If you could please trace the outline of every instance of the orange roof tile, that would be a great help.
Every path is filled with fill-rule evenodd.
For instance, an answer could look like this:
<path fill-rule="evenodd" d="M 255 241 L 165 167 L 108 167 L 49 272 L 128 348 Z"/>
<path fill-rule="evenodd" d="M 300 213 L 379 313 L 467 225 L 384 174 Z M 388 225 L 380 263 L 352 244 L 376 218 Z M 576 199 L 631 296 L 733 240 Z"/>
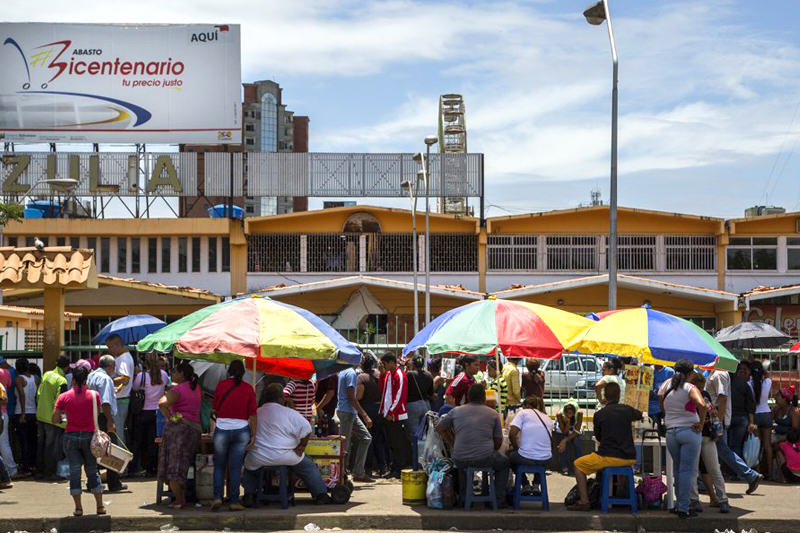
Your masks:
<path fill-rule="evenodd" d="M 93 250 L 85 249 L 74 249 L 70 247 L 47 247 L 40 251 L 33 247 L 16 248 L 12 247 L 0 247 L 0 285 L 10 288 L 33 287 L 41 288 L 50 287 L 57 287 L 96 286 L 96 274 Z"/>

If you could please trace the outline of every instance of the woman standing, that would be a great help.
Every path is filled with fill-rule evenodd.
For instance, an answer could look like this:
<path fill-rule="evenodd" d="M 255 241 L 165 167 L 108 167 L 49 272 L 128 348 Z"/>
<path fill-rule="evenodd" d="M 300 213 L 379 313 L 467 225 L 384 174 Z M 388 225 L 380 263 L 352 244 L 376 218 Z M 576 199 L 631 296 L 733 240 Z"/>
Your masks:
<path fill-rule="evenodd" d="M 620 398 L 619 403 L 624 403 L 626 382 L 619 374 L 623 366 L 621 361 L 617 357 L 612 357 L 604 362 L 602 368 L 603 377 L 599 380 L 595 386 L 596 397 L 598 400 L 597 410 L 606 405 L 606 401 L 604 393 L 605 386 L 609 383 L 613 382 L 618 384 L 620 388 Z"/>
<path fill-rule="evenodd" d="M 583 417 L 575 401 L 569 400 L 563 407 L 561 412 L 557 414 L 554 432 L 557 442 L 557 449 L 560 455 L 562 472 L 565 475 L 572 475 L 568 455 L 567 447 L 571 446 L 574 453 L 574 460 L 582 456 L 582 449 L 580 439 Z"/>
<path fill-rule="evenodd" d="M 693 372 L 693 364 L 690 360 L 681 359 L 674 366 L 675 373 L 671 380 L 665 382 L 659 392 L 661 409 L 665 414 L 665 423 L 667 430 L 667 447 L 672 458 L 676 492 L 677 513 L 680 518 L 696 517 L 696 512 L 689 507 L 691 487 L 697 471 L 702 442 L 701 432 L 706 413 L 705 401 L 699 390 L 687 381 Z"/>
<path fill-rule="evenodd" d="M 384 431 L 384 419 L 380 414 L 381 391 L 379 377 L 377 358 L 370 352 L 363 355 L 361 367 L 362 372 L 357 376 L 356 396 L 359 402 L 373 422 L 369 430 L 372 439 L 367 454 L 367 467 L 379 476 L 387 474 L 389 470 L 386 449 L 386 440 Z"/>
<path fill-rule="evenodd" d="M 100 408 L 100 395 L 86 386 L 88 370 L 81 366 L 74 369 L 72 373 L 72 388 L 59 396 L 55 404 L 52 420 L 52 424 L 60 424 L 65 413 L 67 421 L 63 441 L 64 452 L 69 462 L 70 474 L 70 491 L 75 505 L 74 516 L 81 516 L 83 512 L 81 500 L 81 466 L 83 465 L 86 474 L 88 488 L 95 498 L 97 515 L 106 514 L 102 499 L 103 488 L 98 471 L 96 460 L 90 449 L 91 441 L 97 426 L 97 414 Z"/>
<path fill-rule="evenodd" d="M 771 392 L 772 381 L 767 375 L 768 362 L 753 361 L 750 365 L 751 371 L 750 385 L 753 391 L 756 404 L 755 411 L 755 422 L 761 446 L 762 459 L 759 470 L 768 479 L 773 479 L 771 472 L 773 457 L 773 452 L 771 444 L 772 422 L 772 412 L 768 403 Z"/>
<path fill-rule="evenodd" d="M 407 401 L 408 419 L 406 423 L 406 433 L 411 444 L 412 458 L 412 469 L 419 470 L 418 456 L 419 452 L 418 447 L 417 431 L 420 425 L 425 418 L 425 414 L 430 410 L 430 401 L 434 396 L 433 376 L 425 368 L 424 359 L 420 356 L 415 356 L 408 361 L 408 370 L 406 374 L 408 381 Z"/>
<path fill-rule="evenodd" d="M 37 437 L 36 403 L 37 387 L 36 379 L 31 370 L 31 366 L 26 358 L 20 358 L 15 362 L 16 376 L 14 382 L 14 386 L 16 390 L 16 405 L 13 419 L 14 427 L 21 449 L 21 463 L 18 470 L 23 473 L 32 473 L 36 465 Z"/>
<path fill-rule="evenodd" d="M 157 472 L 158 451 L 155 443 L 156 433 L 156 421 L 159 401 L 164 394 L 168 378 L 167 373 L 160 368 L 158 354 L 149 352 L 146 357 L 146 369 L 134 378 L 133 391 L 144 391 L 144 402 L 142 411 L 134 416 L 134 426 L 136 430 L 133 436 L 132 449 L 135 467 L 130 470 L 135 473 L 145 473 L 149 476 L 155 476 Z M 142 472 L 143 467 L 146 471 Z"/>
<path fill-rule="evenodd" d="M 168 483 L 174 497 L 174 502 L 170 504 L 170 508 L 179 509 L 186 506 L 184 487 L 187 477 L 189 467 L 194 460 L 201 432 L 200 425 L 201 390 L 198 384 L 198 378 L 188 361 L 182 361 L 173 369 L 172 379 L 174 386 L 159 400 L 159 409 L 167 421 L 163 433 L 161 448 L 159 452 L 158 474 L 161 481 Z"/>
<path fill-rule="evenodd" d="M 693 372 L 688 381 L 700 391 L 706 404 L 707 415 L 701 432 L 702 436 L 701 451 L 699 465 L 700 476 L 709 493 L 712 507 L 719 507 L 721 513 L 729 513 L 730 509 L 726 492 L 724 477 L 721 472 L 715 440 L 721 435 L 722 425 L 717 416 L 710 394 L 704 390 L 706 381 L 701 374 Z M 696 511 L 701 511 L 697 486 L 697 476 L 693 476 L 692 489 L 690 507 Z"/>
<path fill-rule="evenodd" d="M 211 507 L 212 511 L 218 511 L 222 504 L 226 467 L 228 471 L 229 479 L 227 490 L 231 511 L 239 511 L 245 509 L 239 502 L 241 475 L 245 452 L 251 449 L 255 441 L 257 420 L 256 415 L 257 409 L 255 391 L 251 385 L 243 381 L 245 370 L 243 362 L 239 360 L 231 361 L 228 370 L 228 378 L 220 382 L 215 389 L 212 414 L 212 426 L 214 449 L 214 476 L 213 485 L 214 499 Z"/>

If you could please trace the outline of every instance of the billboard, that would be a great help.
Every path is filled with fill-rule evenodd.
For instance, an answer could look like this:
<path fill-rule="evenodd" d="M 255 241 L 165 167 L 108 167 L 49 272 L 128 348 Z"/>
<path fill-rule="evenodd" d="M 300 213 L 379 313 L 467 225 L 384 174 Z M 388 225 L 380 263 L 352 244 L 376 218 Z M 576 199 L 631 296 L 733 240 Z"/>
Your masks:
<path fill-rule="evenodd" d="M 53 24 L 48 23 L 0 23 L 0 139 L 13 142 L 130 143 L 241 143 L 241 93 L 240 26 L 231 24 L 154 25 Z"/>

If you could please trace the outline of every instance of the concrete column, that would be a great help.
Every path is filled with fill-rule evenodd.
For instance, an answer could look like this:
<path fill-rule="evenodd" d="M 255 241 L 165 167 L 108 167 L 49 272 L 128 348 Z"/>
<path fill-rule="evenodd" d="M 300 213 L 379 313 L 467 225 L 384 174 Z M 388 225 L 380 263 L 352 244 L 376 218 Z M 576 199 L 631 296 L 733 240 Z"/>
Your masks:
<path fill-rule="evenodd" d="M 230 253 L 230 279 L 231 295 L 242 294 L 247 293 L 247 242 L 244 230 L 243 225 L 240 221 L 232 220 L 229 227 L 230 235 L 229 239 L 231 248 Z"/>
<path fill-rule="evenodd" d="M 717 288 L 719 290 L 726 290 L 726 248 L 729 242 L 729 236 L 726 234 L 717 235 L 716 258 Z"/>
<path fill-rule="evenodd" d="M 777 259 L 776 263 L 777 271 L 781 273 L 787 272 L 788 268 L 787 244 L 787 240 L 786 236 L 777 236 Z"/>
<path fill-rule="evenodd" d="M 367 271 L 367 237 L 364 233 L 359 236 L 359 272 L 363 273 Z"/>
<path fill-rule="evenodd" d="M 655 270 L 659 272 L 662 272 L 666 271 L 666 251 L 665 240 L 664 235 L 656 235 L 656 243 Z"/>
<path fill-rule="evenodd" d="M 478 264 L 479 286 L 479 292 L 486 292 L 487 259 L 487 246 L 488 240 L 487 231 L 485 227 L 479 229 L 478 240 Z"/>
<path fill-rule="evenodd" d="M 48 371 L 55 368 L 56 360 L 61 351 L 61 347 L 64 342 L 64 317 L 65 305 L 64 290 L 61 288 L 48 288 L 44 288 L 44 334 L 43 357 L 43 371 Z"/>

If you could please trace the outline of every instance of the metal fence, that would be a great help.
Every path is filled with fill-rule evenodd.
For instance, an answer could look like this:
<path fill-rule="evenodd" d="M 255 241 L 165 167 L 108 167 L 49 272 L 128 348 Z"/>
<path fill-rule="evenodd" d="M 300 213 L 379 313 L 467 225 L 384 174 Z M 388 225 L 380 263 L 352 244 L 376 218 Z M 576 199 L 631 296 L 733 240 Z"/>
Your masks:
<path fill-rule="evenodd" d="M 716 267 L 716 236 L 668 236 L 664 237 L 666 261 L 666 270 L 671 271 L 714 271 Z"/>
<path fill-rule="evenodd" d="M 434 272 L 476 272 L 478 268 L 478 235 L 458 234 L 431 234 L 430 251 L 430 270 Z"/>
<path fill-rule="evenodd" d="M 488 263 L 488 269 L 494 271 L 524 271 L 537 270 L 537 245 L 538 239 L 536 235 L 489 235 L 487 243 Z"/>
<path fill-rule="evenodd" d="M 300 236 L 296 234 L 258 234 L 247 236 L 248 262 L 248 272 L 300 272 Z"/>
<path fill-rule="evenodd" d="M 546 269 L 556 271 L 587 270 L 597 270 L 597 258 L 597 236 L 590 235 L 588 236 L 546 236 Z"/>

